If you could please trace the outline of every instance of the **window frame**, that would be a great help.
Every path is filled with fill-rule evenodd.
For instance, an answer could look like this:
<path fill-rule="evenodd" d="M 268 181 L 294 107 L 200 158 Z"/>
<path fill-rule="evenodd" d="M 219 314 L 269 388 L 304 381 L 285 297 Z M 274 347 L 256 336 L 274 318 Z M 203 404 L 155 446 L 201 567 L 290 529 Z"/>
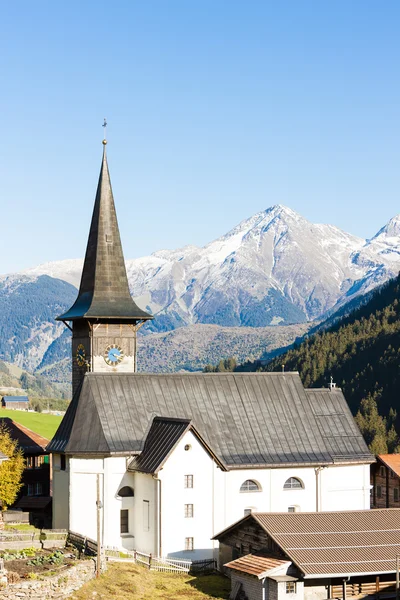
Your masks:
<path fill-rule="evenodd" d="M 194 551 L 194 537 L 185 537 L 185 551 L 191 552 Z"/>
<path fill-rule="evenodd" d="M 399 502 L 400 498 L 399 488 L 398 487 L 394 487 L 396 488 L 393 488 L 393 498 L 394 502 Z"/>
<path fill-rule="evenodd" d="M 289 491 L 294 490 L 304 490 L 305 488 L 304 482 L 298 477 L 294 476 L 290 476 L 284 483 L 283 490 Z M 298 485 L 293 485 L 293 481 L 298 483 Z"/>
<path fill-rule="evenodd" d="M 285 584 L 285 593 L 288 594 L 296 594 L 297 592 L 297 586 L 295 581 L 286 581 Z"/>
<path fill-rule="evenodd" d="M 376 490 L 376 492 L 377 498 L 381 499 L 382 497 L 382 487 L 381 485 L 377 485 Z"/>
<path fill-rule="evenodd" d="M 194 518 L 194 507 L 193 503 L 188 503 L 190 504 L 184 504 L 184 517 L 187 518 Z"/>
<path fill-rule="evenodd" d="M 34 496 L 34 484 L 32 483 L 28 483 L 27 486 L 27 496 L 31 497 Z"/>
<path fill-rule="evenodd" d="M 35 491 L 34 495 L 36 496 L 40 496 L 43 495 L 43 486 L 41 482 L 36 482 L 35 485 Z"/>
<path fill-rule="evenodd" d="M 121 509 L 120 512 L 120 533 L 121 535 L 130 533 L 129 532 L 129 510 L 127 509 Z"/>
<path fill-rule="evenodd" d="M 188 475 L 184 475 L 184 489 L 193 489 L 194 487 L 194 478 L 193 474 L 186 474 Z"/>
<path fill-rule="evenodd" d="M 261 492 L 262 488 L 259 482 L 253 479 L 247 479 L 241 484 L 239 492 L 242 493 L 254 493 Z"/>
<path fill-rule="evenodd" d="M 143 531 L 146 532 L 150 531 L 150 501 L 148 500 L 143 500 L 142 504 L 143 520 Z"/>

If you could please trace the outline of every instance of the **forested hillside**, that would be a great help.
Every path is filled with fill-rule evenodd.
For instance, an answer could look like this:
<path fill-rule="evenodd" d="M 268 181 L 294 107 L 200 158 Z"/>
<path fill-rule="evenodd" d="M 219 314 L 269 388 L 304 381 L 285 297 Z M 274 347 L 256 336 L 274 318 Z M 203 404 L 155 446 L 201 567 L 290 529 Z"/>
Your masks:
<path fill-rule="evenodd" d="M 328 329 L 311 336 L 284 354 L 274 359 L 263 369 L 270 371 L 281 370 L 283 363 L 286 370 L 298 370 L 306 387 L 327 387 L 331 376 L 338 386 L 342 388 L 354 414 L 356 413 L 362 400 L 371 397 L 376 400 L 380 414 L 388 415 L 392 406 L 395 410 L 399 407 L 400 391 L 400 306 L 399 302 L 400 284 L 400 276 L 390 281 L 373 294 L 369 301 Z"/>

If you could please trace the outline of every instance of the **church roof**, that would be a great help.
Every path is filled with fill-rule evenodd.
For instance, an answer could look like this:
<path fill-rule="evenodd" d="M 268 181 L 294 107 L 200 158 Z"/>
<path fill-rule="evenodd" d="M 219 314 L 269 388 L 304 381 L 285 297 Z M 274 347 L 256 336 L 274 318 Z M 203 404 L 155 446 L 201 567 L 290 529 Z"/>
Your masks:
<path fill-rule="evenodd" d="M 355 423 L 341 390 L 308 392 L 304 389 L 298 373 L 187 373 L 163 374 L 87 373 L 75 395 L 59 428 L 48 447 L 49 451 L 56 452 L 98 454 L 140 454 L 144 449 L 155 416 L 189 420 L 218 460 L 228 469 L 289 465 L 314 465 L 340 463 L 370 463 L 375 461 Z"/>
<path fill-rule="evenodd" d="M 112 190 L 104 143 L 103 157 L 88 240 L 81 281 L 78 297 L 72 307 L 64 315 L 58 316 L 56 320 L 71 321 L 82 318 L 93 319 L 116 319 L 126 321 L 148 320 L 154 318 L 139 308 L 133 300 L 130 294 Z"/>

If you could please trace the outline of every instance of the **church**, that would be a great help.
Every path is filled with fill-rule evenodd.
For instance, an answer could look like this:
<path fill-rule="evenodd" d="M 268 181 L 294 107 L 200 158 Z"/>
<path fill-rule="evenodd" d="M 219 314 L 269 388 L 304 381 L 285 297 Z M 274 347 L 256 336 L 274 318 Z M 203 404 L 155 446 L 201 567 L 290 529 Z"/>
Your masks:
<path fill-rule="evenodd" d="M 140 327 L 154 317 L 137 306 L 130 294 L 108 167 L 104 139 L 103 156 L 78 297 L 72 307 L 58 319 L 72 330 L 72 373 L 73 399 L 48 449 L 53 454 L 53 527 L 66 529 L 92 539 L 99 535 L 103 546 L 142 551 L 153 555 L 197 559 L 217 557 L 218 541 L 211 538 L 250 512 L 295 512 L 369 509 L 370 505 L 370 464 L 375 461 L 355 423 L 342 392 L 338 388 L 304 389 L 298 373 L 176 373 L 154 374 L 137 372 L 137 334 Z"/>

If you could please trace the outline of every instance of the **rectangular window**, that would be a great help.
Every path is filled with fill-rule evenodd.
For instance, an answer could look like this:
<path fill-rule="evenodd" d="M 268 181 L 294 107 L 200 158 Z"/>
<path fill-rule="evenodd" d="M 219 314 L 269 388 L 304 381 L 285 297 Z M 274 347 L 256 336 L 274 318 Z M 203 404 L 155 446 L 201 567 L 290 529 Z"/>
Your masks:
<path fill-rule="evenodd" d="M 35 461 L 34 457 L 30 456 L 29 455 L 26 459 L 26 468 L 29 469 L 33 469 L 35 466 Z"/>
<path fill-rule="evenodd" d="M 35 495 L 38 496 L 42 495 L 43 492 L 42 483 L 38 482 L 35 485 Z"/>
<path fill-rule="evenodd" d="M 149 506 L 150 502 L 146 500 L 143 500 L 143 531 L 149 531 L 150 529 L 150 513 Z"/>
<path fill-rule="evenodd" d="M 380 468 L 380 475 L 381 477 L 385 477 L 385 468 L 386 467 L 382 466 Z"/>
<path fill-rule="evenodd" d="M 60 469 L 64 471 L 66 470 L 66 458 L 65 454 L 61 454 L 60 457 Z"/>
<path fill-rule="evenodd" d="M 193 551 L 194 549 L 194 538 L 192 537 L 186 537 L 185 540 L 185 551 Z"/>
<path fill-rule="evenodd" d="M 296 582 L 290 581 L 288 582 L 286 582 L 286 593 L 289 594 L 295 594 L 296 592 Z"/>
<path fill-rule="evenodd" d="M 33 496 L 34 494 L 34 485 L 30 483 L 29 485 L 28 483 L 27 490 L 27 495 L 29 496 Z"/>
<path fill-rule="evenodd" d="M 184 487 L 187 488 L 193 488 L 193 475 L 185 475 L 184 478 Z"/>
<path fill-rule="evenodd" d="M 377 496 L 378 498 L 382 498 L 382 487 L 378 485 L 377 488 Z"/>
<path fill-rule="evenodd" d="M 127 510 L 121 510 L 120 513 L 120 532 L 121 534 L 130 532 L 129 531 L 129 511 Z"/>
<path fill-rule="evenodd" d="M 194 515 L 193 508 L 193 504 L 185 504 L 184 507 L 184 514 L 185 518 L 192 518 Z"/>
<path fill-rule="evenodd" d="M 395 502 L 399 502 L 399 488 L 394 488 L 393 493 L 394 491 L 394 500 Z"/>

